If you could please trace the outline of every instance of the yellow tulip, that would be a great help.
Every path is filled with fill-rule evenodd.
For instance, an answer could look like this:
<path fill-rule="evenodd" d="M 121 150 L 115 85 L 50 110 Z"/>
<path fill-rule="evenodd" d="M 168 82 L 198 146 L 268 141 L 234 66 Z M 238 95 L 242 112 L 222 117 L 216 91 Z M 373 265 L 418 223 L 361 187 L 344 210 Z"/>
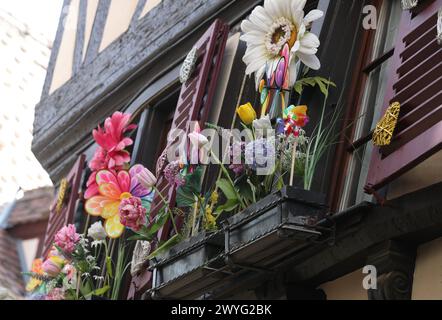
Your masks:
<path fill-rule="evenodd" d="M 252 123 L 257 117 L 256 113 L 253 107 L 252 107 L 251 103 L 246 103 L 248 104 L 241 105 L 241 106 L 237 108 L 237 113 L 241 120 L 244 124 L 248 125 L 252 124 Z"/>

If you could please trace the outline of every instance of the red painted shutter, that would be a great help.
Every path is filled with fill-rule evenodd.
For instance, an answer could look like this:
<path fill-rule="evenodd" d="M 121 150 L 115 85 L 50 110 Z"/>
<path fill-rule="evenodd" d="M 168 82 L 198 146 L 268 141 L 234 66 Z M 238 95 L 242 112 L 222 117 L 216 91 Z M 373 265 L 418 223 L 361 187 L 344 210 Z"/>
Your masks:
<path fill-rule="evenodd" d="M 385 110 L 391 102 L 399 101 L 401 105 L 401 109 L 398 123 L 391 144 L 385 147 L 374 148 L 367 181 L 367 185 L 377 189 L 385 185 L 417 165 L 441 149 L 442 143 L 442 46 L 437 43 L 437 19 L 438 11 L 442 6 L 442 0 L 426 1 L 412 12 L 404 11 L 401 20 L 401 24 L 393 58 L 384 104 Z"/>
<path fill-rule="evenodd" d="M 227 39 L 229 28 L 227 24 L 217 19 L 199 40 L 195 45 L 198 53 L 198 58 L 196 66 L 192 76 L 182 87 L 174 116 L 171 129 L 181 129 L 188 132 L 194 128 L 189 127 L 192 121 L 198 121 L 201 128 L 204 128 L 213 99 Z M 175 190 L 174 186 L 170 185 L 163 176 L 158 174 L 158 172 L 162 169 L 161 156 L 157 164 L 157 172 L 158 181 L 157 186 L 160 191 L 169 201 L 173 207 L 175 200 Z M 131 291 L 129 297 L 134 297 L 136 291 L 146 290 L 150 282 L 151 278 L 150 273 L 146 273 L 133 280 Z M 169 237 L 171 229 L 171 223 L 169 222 L 159 231 L 158 238 L 161 240 L 165 240 Z M 159 196 L 155 196 L 151 211 L 151 216 L 155 216 L 163 205 Z"/>
<path fill-rule="evenodd" d="M 192 121 L 198 121 L 201 128 L 203 128 L 207 119 L 210 107 L 214 96 L 216 84 L 221 65 L 228 34 L 229 27 L 220 20 L 216 20 L 195 45 L 198 53 L 198 61 L 193 76 L 185 83 L 182 86 L 172 124 L 171 130 L 180 129 L 188 133 L 193 129 L 189 126 Z M 173 207 L 175 200 L 175 190 L 174 186 L 168 184 L 163 175 L 159 176 L 158 188 L 163 195 L 167 195 L 169 202 Z M 170 231 L 170 222 L 159 232 L 159 239 L 163 240 L 167 239 Z M 153 203 L 152 215 L 155 215 L 162 206 L 161 197 L 156 197 Z"/>
<path fill-rule="evenodd" d="M 45 257 L 51 248 L 56 233 L 64 226 L 73 223 L 78 199 L 79 199 L 79 189 L 81 181 L 82 173 L 84 169 L 85 161 L 85 156 L 81 155 L 76 162 L 66 178 L 68 182 L 68 191 L 65 202 L 60 212 L 55 211 L 58 197 L 58 193 L 50 209 L 50 214 L 47 227 L 41 256 Z"/>

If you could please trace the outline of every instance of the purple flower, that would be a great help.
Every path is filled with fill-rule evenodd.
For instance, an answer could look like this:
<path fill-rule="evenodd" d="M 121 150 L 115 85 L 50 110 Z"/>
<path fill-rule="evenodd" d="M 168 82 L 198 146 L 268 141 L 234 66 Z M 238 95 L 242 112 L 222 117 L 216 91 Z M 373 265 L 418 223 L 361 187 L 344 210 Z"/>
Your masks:
<path fill-rule="evenodd" d="M 174 184 L 178 187 L 182 186 L 185 184 L 185 180 L 181 173 L 182 168 L 180 162 L 178 161 L 173 161 L 166 166 L 163 172 L 166 179 L 170 184 Z"/>

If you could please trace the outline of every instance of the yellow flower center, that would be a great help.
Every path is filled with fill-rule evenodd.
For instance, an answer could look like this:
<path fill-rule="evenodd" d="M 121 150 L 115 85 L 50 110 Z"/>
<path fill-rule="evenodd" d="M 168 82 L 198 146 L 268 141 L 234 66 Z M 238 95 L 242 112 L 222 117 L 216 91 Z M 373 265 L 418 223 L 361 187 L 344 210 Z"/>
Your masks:
<path fill-rule="evenodd" d="M 127 192 L 125 192 L 120 195 L 120 200 L 127 199 L 132 197 L 131 193 Z"/>
<path fill-rule="evenodd" d="M 296 41 L 298 31 L 295 25 L 288 19 L 284 17 L 280 17 L 274 21 L 268 32 L 265 37 L 265 44 L 270 54 L 277 55 L 279 54 L 285 43 L 288 43 L 291 48 Z"/>

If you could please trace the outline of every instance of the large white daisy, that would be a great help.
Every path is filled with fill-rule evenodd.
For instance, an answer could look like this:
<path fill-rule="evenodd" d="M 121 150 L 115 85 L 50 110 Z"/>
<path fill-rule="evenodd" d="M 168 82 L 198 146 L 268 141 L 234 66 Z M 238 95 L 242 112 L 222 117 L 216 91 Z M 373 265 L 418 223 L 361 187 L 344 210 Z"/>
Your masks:
<path fill-rule="evenodd" d="M 320 69 L 320 62 L 316 55 L 320 42 L 317 36 L 307 30 L 313 21 L 322 17 L 324 13 L 320 10 L 313 10 L 305 16 L 303 10 L 307 0 L 265 0 L 264 7 L 258 6 L 253 10 L 248 20 L 244 20 L 241 25 L 243 33 L 241 39 L 247 42 L 247 49 L 243 59 L 247 66 L 246 73 L 249 74 L 255 73 L 255 78 L 257 85 L 265 73 L 269 73 L 273 72 L 279 60 L 281 50 L 287 42 L 290 48 L 290 85 L 293 85 L 296 78 L 297 63 L 300 61 L 310 68 L 316 70 Z"/>

